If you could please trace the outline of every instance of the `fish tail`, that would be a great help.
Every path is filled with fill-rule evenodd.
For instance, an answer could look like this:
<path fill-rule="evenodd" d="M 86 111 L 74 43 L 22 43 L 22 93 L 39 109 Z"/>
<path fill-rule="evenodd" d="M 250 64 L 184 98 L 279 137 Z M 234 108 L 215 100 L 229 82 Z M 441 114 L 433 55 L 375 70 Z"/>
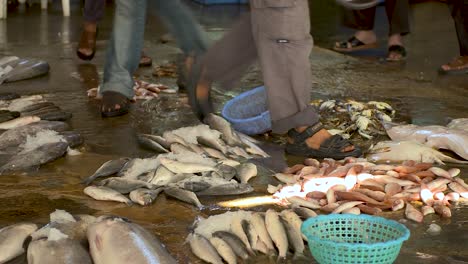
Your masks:
<path fill-rule="evenodd" d="M 90 184 L 94 181 L 95 177 L 93 176 L 95 175 L 91 176 L 81 181 L 81 184 L 86 185 L 86 186 Z"/>

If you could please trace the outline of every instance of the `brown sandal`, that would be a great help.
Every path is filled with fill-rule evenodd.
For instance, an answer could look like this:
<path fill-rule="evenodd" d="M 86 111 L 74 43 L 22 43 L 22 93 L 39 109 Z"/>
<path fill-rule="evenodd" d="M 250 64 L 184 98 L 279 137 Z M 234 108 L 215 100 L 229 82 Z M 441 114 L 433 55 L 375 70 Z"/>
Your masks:
<path fill-rule="evenodd" d="M 94 57 L 96 50 L 96 41 L 98 33 L 97 27 L 95 32 L 91 31 L 83 30 L 80 39 L 79 44 L 77 50 L 77 55 L 80 59 L 85 60 L 92 60 Z M 92 50 L 92 53 L 88 55 L 81 52 L 80 53 L 80 49 L 87 49 Z"/>
<path fill-rule="evenodd" d="M 468 56 L 460 56 L 455 59 L 449 63 L 441 66 L 439 69 L 439 73 L 444 74 L 468 74 Z"/>

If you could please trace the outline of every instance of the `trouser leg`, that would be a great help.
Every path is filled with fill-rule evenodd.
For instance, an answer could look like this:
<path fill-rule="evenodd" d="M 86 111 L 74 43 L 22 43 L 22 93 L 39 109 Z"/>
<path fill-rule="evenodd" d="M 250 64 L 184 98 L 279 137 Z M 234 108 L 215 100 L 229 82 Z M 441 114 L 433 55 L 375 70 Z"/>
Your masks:
<path fill-rule="evenodd" d="M 101 92 L 110 91 L 118 92 L 126 96 L 131 99 L 134 94 L 133 87 L 134 85 L 133 74 L 138 67 L 140 55 L 143 45 L 146 16 L 146 12 L 147 0 L 116 0 L 116 7 L 114 19 L 112 35 L 107 47 L 103 83 L 101 88 Z"/>
<path fill-rule="evenodd" d="M 87 22 L 96 23 L 103 17 L 105 6 L 105 0 L 85 0 L 84 13 L 84 20 Z"/>
<path fill-rule="evenodd" d="M 309 58 L 313 42 L 310 32 L 308 0 L 281 1 L 284 6 L 280 7 L 259 1 L 251 1 L 252 13 L 252 29 L 258 53 L 268 99 L 268 106 L 272 121 L 272 130 L 276 133 L 285 133 L 289 130 L 296 127 L 313 125 L 319 121 L 319 117 L 314 107 L 310 106 L 311 70 Z"/>
<path fill-rule="evenodd" d="M 389 24 L 389 35 L 399 34 L 404 35 L 408 34 L 410 32 L 409 23 L 409 0 L 385 0 L 385 6 L 386 12 Z"/>
<path fill-rule="evenodd" d="M 343 8 L 343 18 L 342 16 L 344 26 L 357 30 L 372 30 L 374 26 L 374 23 L 376 7 L 372 7 L 370 8 L 359 10 L 355 10 L 347 9 Z"/>
<path fill-rule="evenodd" d="M 460 53 L 461 56 L 468 56 L 468 0 L 449 0 L 448 4 L 453 18 L 457 34 L 458 41 L 459 45 Z"/>
<path fill-rule="evenodd" d="M 189 9 L 179 0 L 153 0 L 149 2 L 152 11 L 156 12 L 158 16 L 167 27 L 169 31 L 175 38 L 179 46 L 185 54 L 199 54 L 205 52 L 208 46 L 208 40 L 204 32 Z"/>

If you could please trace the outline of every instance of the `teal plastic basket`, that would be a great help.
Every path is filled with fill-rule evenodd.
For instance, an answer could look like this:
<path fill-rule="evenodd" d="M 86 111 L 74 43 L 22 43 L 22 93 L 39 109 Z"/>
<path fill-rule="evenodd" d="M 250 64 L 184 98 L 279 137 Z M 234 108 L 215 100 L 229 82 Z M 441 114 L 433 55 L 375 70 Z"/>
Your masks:
<path fill-rule="evenodd" d="M 307 237 L 310 250 L 314 258 L 321 264 L 339 264 L 343 263 L 350 264 L 359 263 L 366 264 L 377 263 L 381 264 L 388 263 L 393 263 L 397 257 L 404 241 L 409 240 L 410 232 L 405 226 L 395 221 L 368 215 L 336 214 L 322 215 L 306 220 L 303 224 L 301 228 L 302 233 Z"/>

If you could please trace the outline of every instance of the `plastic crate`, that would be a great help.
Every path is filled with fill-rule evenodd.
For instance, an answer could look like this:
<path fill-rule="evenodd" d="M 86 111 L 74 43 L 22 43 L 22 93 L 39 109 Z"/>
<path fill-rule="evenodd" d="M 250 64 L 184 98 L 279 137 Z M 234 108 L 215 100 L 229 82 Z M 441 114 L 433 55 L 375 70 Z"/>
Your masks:
<path fill-rule="evenodd" d="M 247 4 L 248 2 L 248 0 L 192 0 L 195 2 L 206 5 L 227 4 Z"/>

